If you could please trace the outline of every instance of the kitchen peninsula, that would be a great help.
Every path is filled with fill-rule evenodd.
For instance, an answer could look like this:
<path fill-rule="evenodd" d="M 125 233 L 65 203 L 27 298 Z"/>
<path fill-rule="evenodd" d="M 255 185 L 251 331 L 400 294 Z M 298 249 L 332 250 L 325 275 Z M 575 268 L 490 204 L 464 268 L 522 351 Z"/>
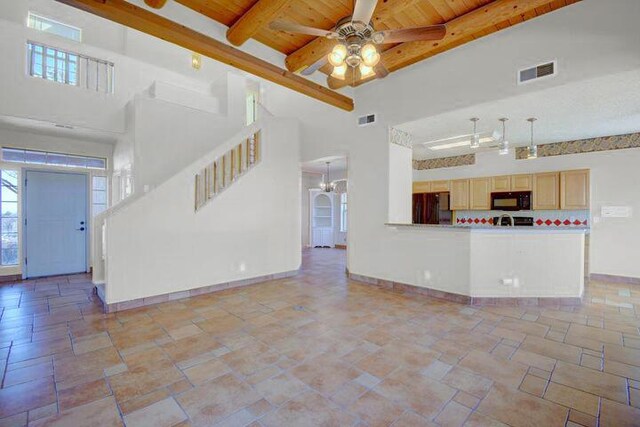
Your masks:
<path fill-rule="evenodd" d="M 412 240 L 428 242 L 429 253 L 422 253 L 424 270 L 405 275 L 406 284 L 469 297 L 475 302 L 483 303 L 490 302 L 495 298 L 525 298 L 520 303 L 535 304 L 544 298 L 553 298 L 552 303 L 577 303 L 584 291 L 585 263 L 585 237 L 589 230 L 585 227 L 505 227 L 487 226 L 479 227 L 413 224 L 387 224 L 399 240 Z"/>

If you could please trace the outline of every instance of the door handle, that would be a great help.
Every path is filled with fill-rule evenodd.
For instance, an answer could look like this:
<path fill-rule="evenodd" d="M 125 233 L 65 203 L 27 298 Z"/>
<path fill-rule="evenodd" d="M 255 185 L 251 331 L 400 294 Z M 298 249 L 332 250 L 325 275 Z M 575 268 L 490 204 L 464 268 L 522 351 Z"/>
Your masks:
<path fill-rule="evenodd" d="M 84 231 L 85 229 L 85 227 L 81 227 L 81 228 L 75 230 L 80 231 Z"/>

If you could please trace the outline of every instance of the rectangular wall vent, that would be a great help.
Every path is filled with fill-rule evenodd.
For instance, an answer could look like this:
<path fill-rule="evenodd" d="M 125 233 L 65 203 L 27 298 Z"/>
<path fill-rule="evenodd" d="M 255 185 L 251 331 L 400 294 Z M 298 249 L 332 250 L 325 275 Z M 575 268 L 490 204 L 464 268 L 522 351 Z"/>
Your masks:
<path fill-rule="evenodd" d="M 376 116 L 375 114 L 371 114 L 369 115 L 362 116 L 358 118 L 358 125 L 361 126 L 366 126 L 376 122 Z"/>
<path fill-rule="evenodd" d="M 518 71 L 518 83 L 521 84 L 526 83 L 544 78 L 555 76 L 557 73 L 557 65 L 556 61 L 546 63 L 542 64 L 529 68 Z"/>

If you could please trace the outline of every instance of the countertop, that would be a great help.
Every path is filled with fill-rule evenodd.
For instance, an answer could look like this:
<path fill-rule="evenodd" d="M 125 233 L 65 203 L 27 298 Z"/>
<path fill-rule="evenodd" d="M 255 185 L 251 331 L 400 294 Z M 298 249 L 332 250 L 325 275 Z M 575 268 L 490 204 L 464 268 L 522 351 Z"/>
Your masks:
<path fill-rule="evenodd" d="M 520 226 L 516 226 L 512 227 L 508 226 L 471 226 L 449 225 L 427 224 L 391 223 L 386 223 L 386 226 L 421 229 L 444 230 L 467 232 L 488 233 L 510 233 L 533 234 L 552 234 L 557 233 L 566 234 L 570 233 L 581 234 L 587 234 L 591 231 L 589 227 L 572 227 L 556 226 L 552 227 Z"/>

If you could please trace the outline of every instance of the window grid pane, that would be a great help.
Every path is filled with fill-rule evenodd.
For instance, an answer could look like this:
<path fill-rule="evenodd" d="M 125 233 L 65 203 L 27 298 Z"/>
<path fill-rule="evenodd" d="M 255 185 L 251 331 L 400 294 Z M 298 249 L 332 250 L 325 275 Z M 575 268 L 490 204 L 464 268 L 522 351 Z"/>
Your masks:
<path fill-rule="evenodd" d="M 47 46 L 37 44 L 29 41 L 27 45 L 28 61 L 29 65 L 28 72 L 30 76 L 41 78 L 63 84 L 74 86 L 80 86 L 80 80 L 86 89 L 109 94 L 114 94 L 114 64 L 108 61 L 88 57 Z"/>
<path fill-rule="evenodd" d="M 0 265 L 18 265 L 18 200 L 18 171 L 2 170 L 0 173 L 1 180 L 0 185 Z"/>

